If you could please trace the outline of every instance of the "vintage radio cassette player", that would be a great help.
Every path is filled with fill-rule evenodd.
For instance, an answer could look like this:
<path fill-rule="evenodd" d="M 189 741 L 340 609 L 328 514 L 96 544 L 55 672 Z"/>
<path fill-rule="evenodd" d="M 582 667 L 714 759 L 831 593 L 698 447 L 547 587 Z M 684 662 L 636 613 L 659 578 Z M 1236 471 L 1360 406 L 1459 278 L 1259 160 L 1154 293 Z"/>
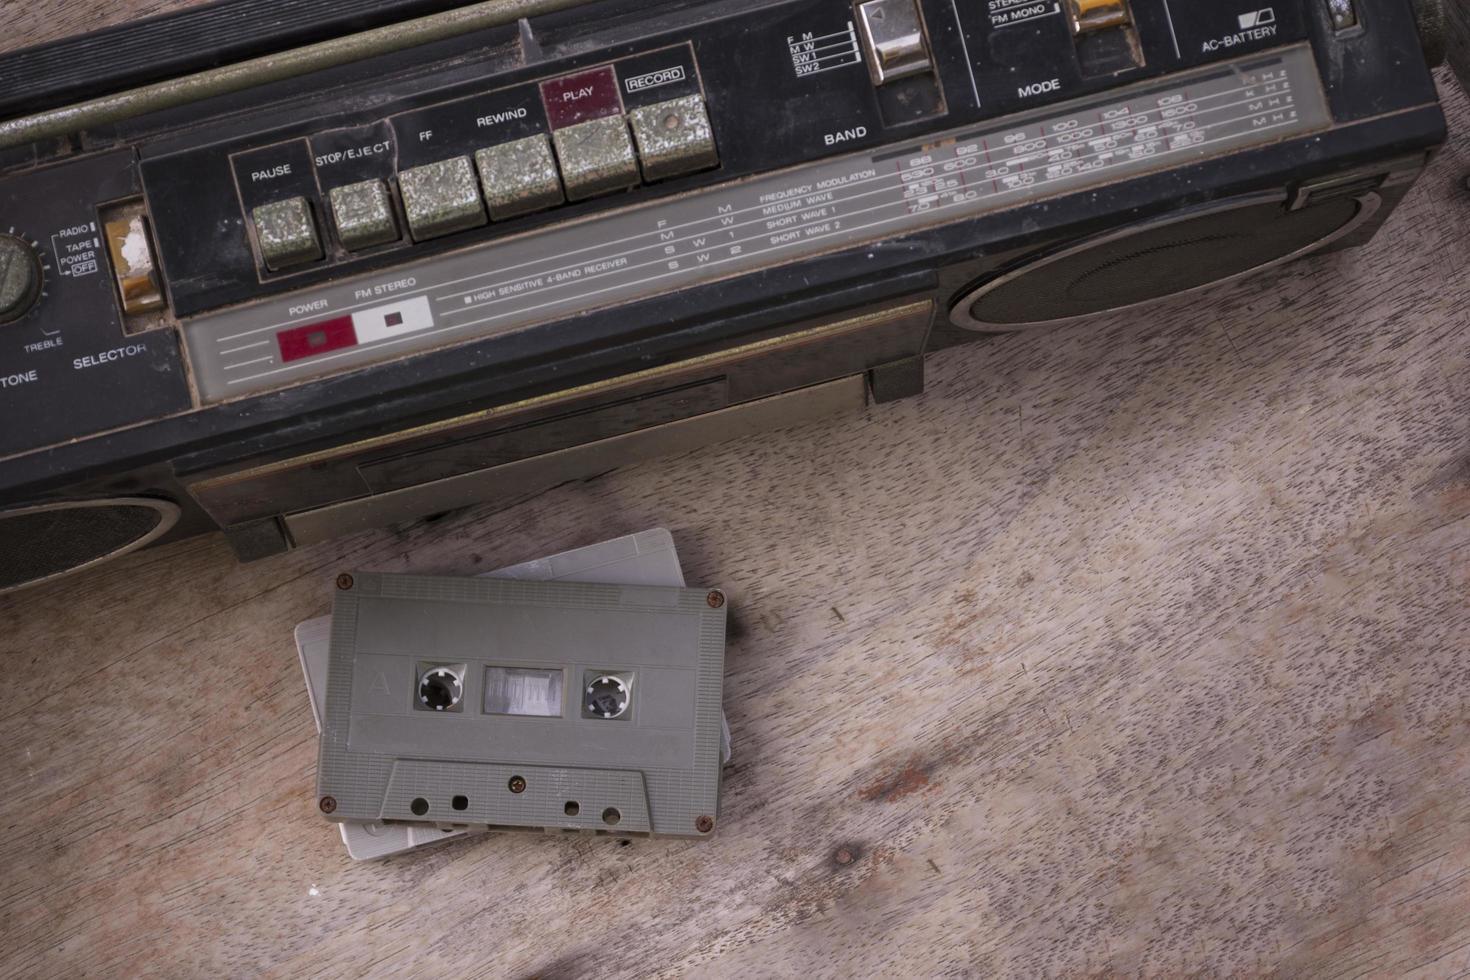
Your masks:
<path fill-rule="evenodd" d="M 1445 132 L 1424 49 L 1440 42 L 1411 0 L 496 0 L 468 5 L 432 0 L 235 0 L 0 57 L 0 589 L 43 580 L 152 542 L 220 529 L 244 559 L 475 503 L 502 501 L 638 459 L 920 392 L 925 355 L 977 337 L 1066 322 L 1219 283 L 1301 255 L 1366 242 L 1407 191 Z"/>

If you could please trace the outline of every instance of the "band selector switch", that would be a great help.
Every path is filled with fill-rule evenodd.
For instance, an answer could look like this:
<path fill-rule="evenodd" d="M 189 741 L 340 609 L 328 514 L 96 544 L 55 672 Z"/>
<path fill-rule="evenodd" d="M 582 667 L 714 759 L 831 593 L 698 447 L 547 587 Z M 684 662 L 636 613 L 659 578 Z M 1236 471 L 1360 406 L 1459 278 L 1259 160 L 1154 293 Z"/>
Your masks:
<path fill-rule="evenodd" d="M 881 86 L 898 79 L 929 72 L 932 67 L 932 59 L 916 0 L 868 0 L 859 5 L 859 23 L 869 55 L 869 65 L 874 84 Z"/>
<path fill-rule="evenodd" d="M 880 112 L 885 126 L 905 125 L 944 113 L 947 109 L 937 75 L 931 46 L 918 0 L 864 0 L 855 4 L 855 21 L 860 32 L 869 75 L 876 90 Z"/>

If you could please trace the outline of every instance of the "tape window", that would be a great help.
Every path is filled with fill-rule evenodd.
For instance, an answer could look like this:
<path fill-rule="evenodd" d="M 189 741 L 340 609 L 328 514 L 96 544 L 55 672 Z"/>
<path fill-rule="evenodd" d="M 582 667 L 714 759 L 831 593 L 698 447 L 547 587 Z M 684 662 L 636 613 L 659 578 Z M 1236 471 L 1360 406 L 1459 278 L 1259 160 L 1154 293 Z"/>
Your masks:
<path fill-rule="evenodd" d="M 536 717 L 560 717 L 562 713 L 564 678 L 562 670 L 500 667 L 486 667 L 484 693 L 484 713 Z"/>

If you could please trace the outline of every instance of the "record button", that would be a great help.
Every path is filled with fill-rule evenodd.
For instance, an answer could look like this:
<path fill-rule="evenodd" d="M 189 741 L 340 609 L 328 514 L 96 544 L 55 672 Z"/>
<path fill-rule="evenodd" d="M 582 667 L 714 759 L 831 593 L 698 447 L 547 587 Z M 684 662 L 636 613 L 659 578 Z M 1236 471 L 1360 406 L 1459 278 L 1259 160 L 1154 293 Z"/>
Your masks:
<path fill-rule="evenodd" d="M 718 166 L 719 160 L 703 98 L 698 95 L 691 95 L 636 109 L 629 116 L 645 178 L 650 181 L 663 179 Z"/>

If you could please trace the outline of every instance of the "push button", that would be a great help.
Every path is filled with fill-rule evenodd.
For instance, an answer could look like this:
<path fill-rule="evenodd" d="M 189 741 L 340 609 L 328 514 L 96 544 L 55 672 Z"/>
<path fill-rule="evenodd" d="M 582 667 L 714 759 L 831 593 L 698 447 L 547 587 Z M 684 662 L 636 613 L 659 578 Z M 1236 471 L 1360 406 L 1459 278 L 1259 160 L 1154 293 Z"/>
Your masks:
<path fill-rule="evenodd" d="M 560 176 L 549 138 L 544 133 L 480 150 L 475 158 L 485 196 L 492 218 L 500 220 L 552 207 L 563 202 L 564 195 Z"/>
<path fill-rule="evenodd" d="M 377 178 L 332 189 L 329 196 L 339 241 L 349 251 L 358 251 L 396 241 L 400 238 L 390 194 L 385 183 Z"/>
<path fill-rule="evenodd" d="M 541 91 L 568 199 L 575 201 L 636 186 L 640 181 L 637 159 L 625 119 L 615 71 L 610 65 L 542 82 Z"/>
<path fill-rule="evenodd" d="M 276 271 L 317 261 L 324 257 L 312 209 L 305 198 L 299 196 L 256 207 L 252 213 L 262 256 L 269 270 Z"/>
<path fill-rule="evenodd" d="M 399 185 L 410 230 L 414 239 L 420 241 L 483 225 L 487 220 L 473 163 L 467 155 L 399 172 Z"/>
<path fill-rule="evenodd" d="M 714 167 L 719 162 L 711 128 L 702 96 L 691 95 L 634 110 L 629 116 L 645 178 L 650 181 L 663 179 Z"/>
<path fill-rule="evenodd" d="M 620 114 L 584 122 L 555 131 L 554 139 L 568 199 L 575 201 L 634 187 L 640 182 L 639 168 L 626 122 Z"/>

